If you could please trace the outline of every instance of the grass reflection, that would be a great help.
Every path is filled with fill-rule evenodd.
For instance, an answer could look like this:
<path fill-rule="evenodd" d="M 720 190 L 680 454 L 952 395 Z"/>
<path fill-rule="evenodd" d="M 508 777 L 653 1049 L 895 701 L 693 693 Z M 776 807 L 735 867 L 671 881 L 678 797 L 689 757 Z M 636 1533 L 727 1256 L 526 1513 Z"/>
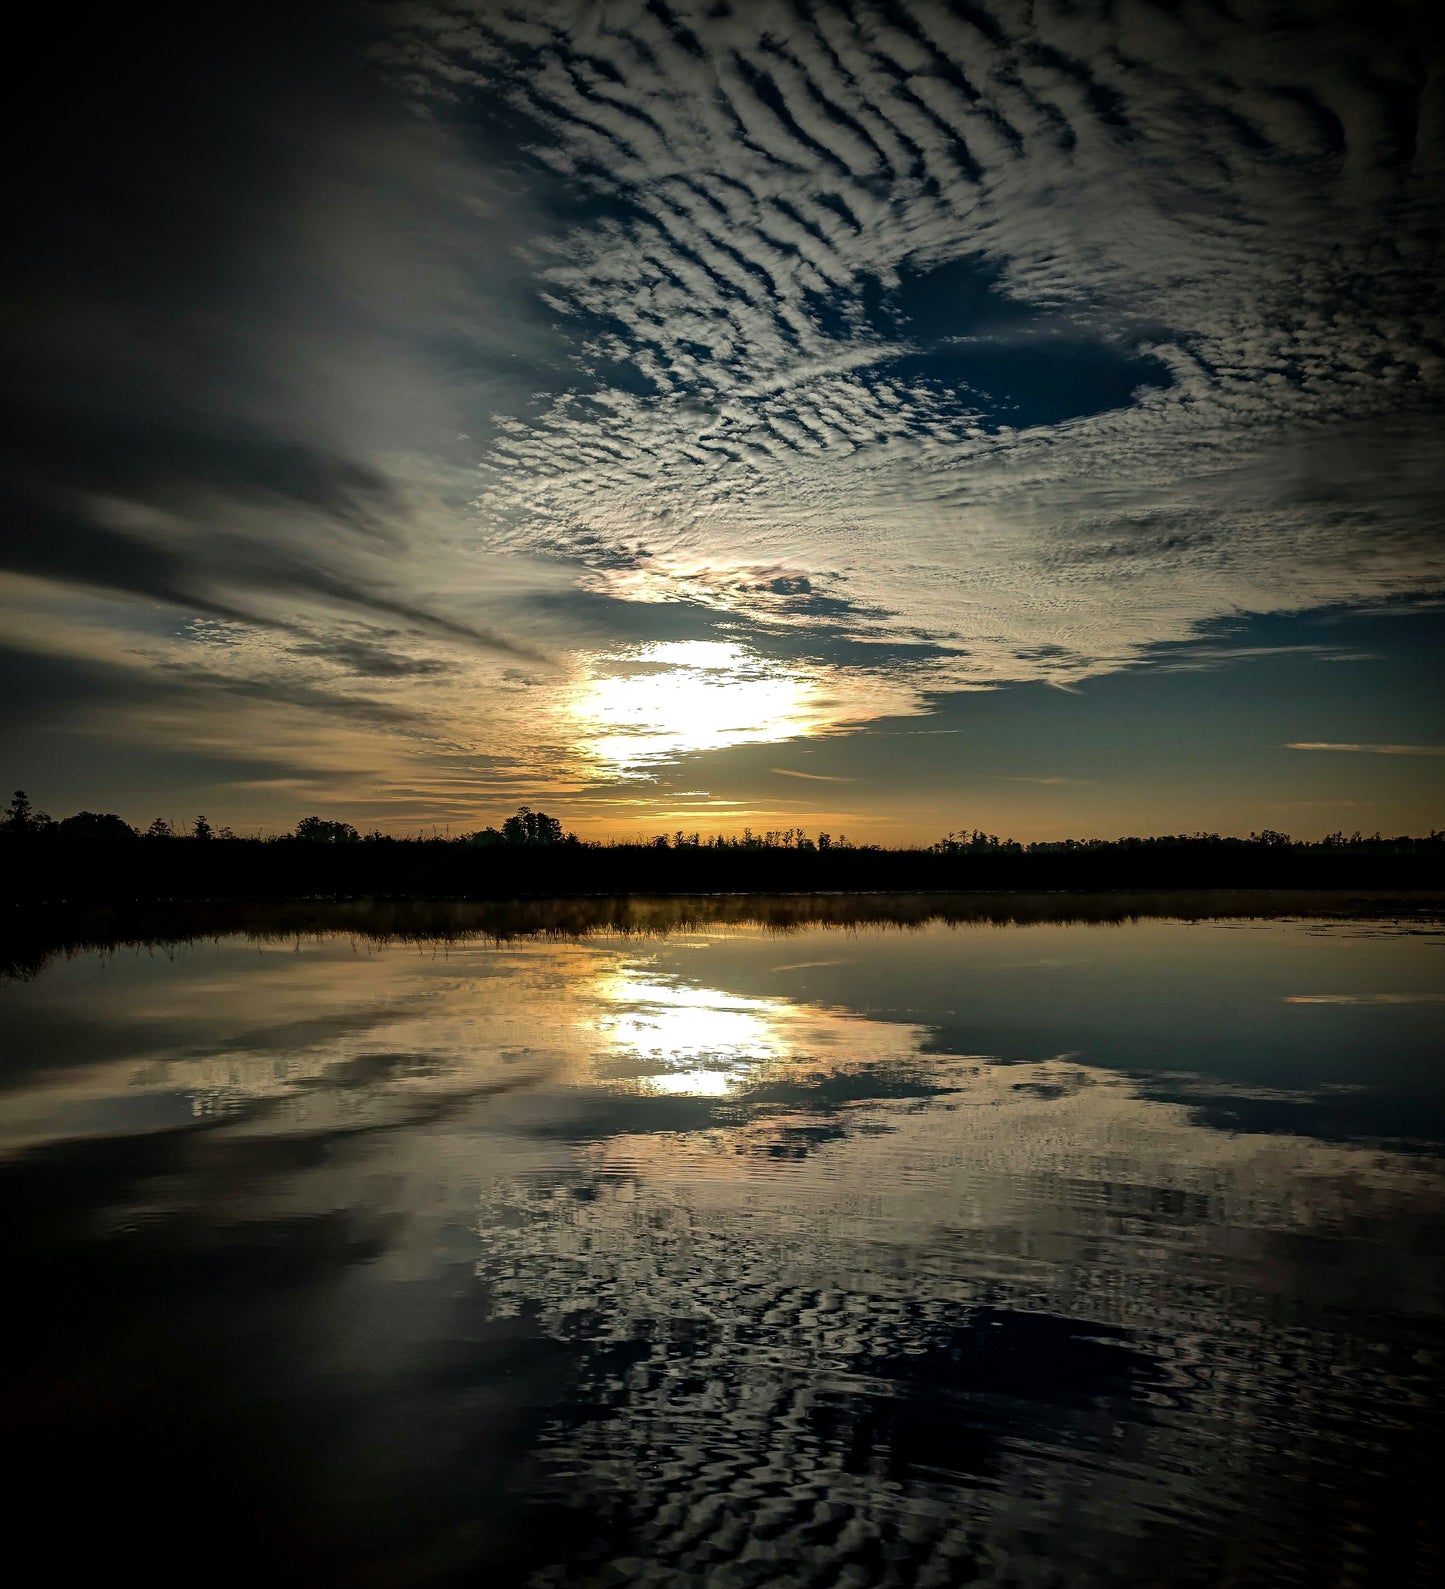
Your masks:
<path fill-rule="evenodd" d="M 619 896 L 501 901 L 372 899 L 328 900 L 183 900 L 96 906 L 17 907 L 0 914 L 0 977 L 32 977 L 52 958 L 132 946 L 164 950 L 235 934 L 259 943 L 348 935 L 370 944 L 455 944 L 543 937 L 577 939 L 603 934 L 646 936 L 717 927 L 752 926 L 783 934 L 814 926 L 844 930 L 878 926 L 909 930 L 940 922 L 951 924 L 1122 924 L 1144 919 L 1211 920 L 1235 917 L 1437 921 L 1445 911 L 1445 902 L 1437 892 L 1192 890 L 1101 894 L 1044 893 Z"/>

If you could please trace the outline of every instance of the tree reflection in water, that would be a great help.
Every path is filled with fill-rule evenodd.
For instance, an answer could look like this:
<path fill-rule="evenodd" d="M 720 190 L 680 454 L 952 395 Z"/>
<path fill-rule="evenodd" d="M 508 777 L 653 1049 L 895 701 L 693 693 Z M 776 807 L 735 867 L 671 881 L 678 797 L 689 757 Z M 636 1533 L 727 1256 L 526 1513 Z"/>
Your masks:
<path fill-rule="evenodd" d="M 1028 902 L 906 902 L 830 901 L 586 902 L 569 915 L 553 907 L 310 907 L 189 921 L 185 944 L 143 947 L 157 923 L 112 923 L 106 954 L 50 941 L 0 993 L 8 1040 L 0 1179 L 18 1217 L 6 1225 L 6 1432 L 28 1459 L 16 1491 L 22 1536 L 47 1495 L 74 1494 L 89 1524 L 53 1544 L 57 1571 L 93 1571 L 119 1553 L 150 1560 L 159 1579 L 379 1584 L 1422 1583 L 1438 1541 L 1428 1455 L 1438 1437 L 1441 1200 L 1438 931 L 1429 920 L 1148 918 L 1135 907 L 1096 926 Z"/>

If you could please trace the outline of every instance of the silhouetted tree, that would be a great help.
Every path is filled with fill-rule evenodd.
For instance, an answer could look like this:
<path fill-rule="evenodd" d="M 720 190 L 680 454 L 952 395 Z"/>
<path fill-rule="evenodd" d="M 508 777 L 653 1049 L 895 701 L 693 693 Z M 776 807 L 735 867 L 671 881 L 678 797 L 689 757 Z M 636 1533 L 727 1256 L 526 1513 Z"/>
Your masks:
<path fill-rule="evenodd" d="M 134 839 L 139 836 L 134 828 L 115 813 L 98 813 L 82 811 L 64 819 L 57 824 L 56 831 L 59 837 L 67 839 L 99 840 Z"/>
<path fill-rule="evenodd" d="M 554 845 L 562 842 L 563 834 L 560 820 L 541 812 L 535 812 L 525 805 L 519 808 L 515 816 L 507 818 L 503 824 L 502 835 L 504 842 L 515 845 Z"/>
<path fill-rule="evenodd" d="M 29 836 L 53 827 L 54 823 L 48 815 L 34 810 L 25 791 L 17 789 L 0 822 L 0 832 L 15 837 Z"/>
<path fill-rule="evenodd" d="M 297 824 L 293 837 L 307 842 L 333 844 L 360 842 L 360 835 L 350 823 L 324 819 L 313 815 L 301 819 Z"/>
<path fill-rule="evenodd" d="M 1006 852 L 1021 853 L 1024 847 L 1014 840 L 1002 840 L 996 835 L 989 835 L 975 828 L 971 833 L 966 831 L 952 832 L 929 848 L 936 854 L 972 854 Z"/>
<path fill-rule="evenodd" d="M 134 831 L 114 813 L 80 812 L 58 824 L 35 810 L 22 790 L 0 813 L 0 896 L 14 901 L 334 894 L 429 897 L 554 897 L 566 894 L 845 892 L 1113 891 L 1176 888 L 1439 888 L 1445 878 L 1445 833 L 1421 838 L 1333 834 L 1313 844 L 1270 829 L 1239 837 L 1208 833 L 1040 841 L 1026 845 L 976 829 L 952 832 L 929 846 L 886 849 L 825 833 L 811 839 L 800 827 L 708 837 L 683 833 L 620 842 L 582 843 L 553 817 L 524 805 L 504 823 L 457 838 L 435 832 L 405 839 L 374 832 L 361 839 L 348 823 L 307 816 L 279 843 L 235 836 L 200 816 L 189 831 L 207 845 L 127 844 Z M 151 841 L 180 837 L 170 822 L 158 817 L 145 832 Z"/>

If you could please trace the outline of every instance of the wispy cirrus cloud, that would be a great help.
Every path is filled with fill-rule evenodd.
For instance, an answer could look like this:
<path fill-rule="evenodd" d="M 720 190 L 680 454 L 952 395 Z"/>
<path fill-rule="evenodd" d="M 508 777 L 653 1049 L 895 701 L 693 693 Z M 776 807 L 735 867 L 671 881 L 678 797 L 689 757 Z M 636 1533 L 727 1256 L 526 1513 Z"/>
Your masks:
<path fill-rule="evenodd" d="M 1350 742 L 1288 742 L 1285 748 L 1307 751 L 1360 753 L 1395 756 L 1417 756 L 1432 757 L 1445 756 L 1445 745 L 1422 745 Z"/>
<path fill-rule="evenodd" d="M 847 776 L 818 774 L 792 769 L 774 767 L 769 770 L 777 775 L 815 782 L 836 783 L 852 783 L 858 780 Z"/>
<path fill-rule="evenodd" d="M 985 774 L 984 777 L 991 781 L 1024 783 L 1048 786 L 1076 785 L 1090 782 L 1091 780 L 1059 775 L 1049 776 L 1038 776 L 991 774 Z"/>
<path fill-rule="evenodd" d="M 1287 995 L 1282 1002 L 1294 1005 L 1343 1005 L 1358 1006 L 1445 1003 L 1445 992 L 1407 992 L 1403 993 L 1344 993 Z"/>

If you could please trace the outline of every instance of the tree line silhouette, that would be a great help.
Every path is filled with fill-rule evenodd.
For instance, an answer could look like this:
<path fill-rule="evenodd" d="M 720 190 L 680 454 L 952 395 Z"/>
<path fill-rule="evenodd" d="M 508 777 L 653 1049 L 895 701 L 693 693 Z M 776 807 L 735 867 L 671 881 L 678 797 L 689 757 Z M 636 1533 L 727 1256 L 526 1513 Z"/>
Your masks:
<path fill-rule="evenodd" d="M 20 790 L 0 817 L 0 894 L 14 901 L 346 896 L 503 899 L 587 895 L 923 891 L 1096 891 L 1195 888 L 1439 889 L 1445 884 L 1445 832 L 1418 837 L 1337 833 L 1308 842 L 1268 828 L 1239 838 L 1211 833 L 1023 843 L 974 829 L 952 832 L 926 846 L 887 848 L 794 828 L 705 837 L 682 831 L 634 841 L 585 841 L 564 830 L 560 819 L 525 805 L 500 824 L 465 833 L 398 837 L 309 814 L 286 834 L 242 836 L 199 815 L 186 827 L 158 817 L 142 832 L 114 813 L 83 811 L 57 821 L 37 810 Z"/>

